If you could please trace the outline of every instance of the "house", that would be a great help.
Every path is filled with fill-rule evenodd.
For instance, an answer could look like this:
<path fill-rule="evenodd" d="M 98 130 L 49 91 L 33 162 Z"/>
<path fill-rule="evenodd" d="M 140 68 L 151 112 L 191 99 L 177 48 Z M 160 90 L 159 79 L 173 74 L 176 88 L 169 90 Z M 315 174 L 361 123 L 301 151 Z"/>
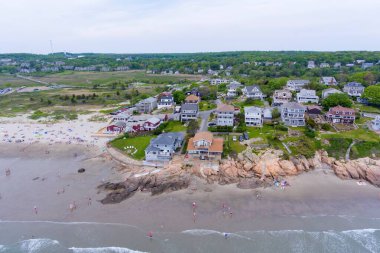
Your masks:
<path fill-rule="evenodd" d="M 314 69 L 315 67 L 315 62 L 313 61 L 308 61 L 307 68 L 310 69 Z"/>
<path fill-rule="evenodd" d="M 346 67 L 354 67 L 356 65 L 352 63 L 348 63 L 347 65 L 346 63 Z"/>
<path fill-rule="evenodd" d="M 233 126 L 234 124 L 234 114 L 235 110 L 234 106 L 230 105 L 223 104 L 219 104 L 215 112 L 217 117 L 216 124 L 218 126 Z"/>
<path fill-rule="evenodd" d="M 329 111 L 325 114 L 326 120 L 332 123 L 351 124 L 353 124 L 355 120 L 355 110 L 353 109 L 340 106 L 336 106 L 329 109 Z"/>
<path fill-rule="evenodd" d="M 302 90 L 298 93 L 297 94 L 297 102 L 300 103 L 318 103 L 319 99 L 320 98 L 316 95 L 316 91 L 314 90 L 300 89 Z"/>
<path fill-rule="evenodd" d="M 115 115 L 113 115 L 113 121 L 122 121 L 127 122 L 131 116 L 131 112 L 130 112 L 126 110 L 120 112 Z"/>
<path fill-rule="evenodd" d="M 194 156 L 201 158 L 199 159 L 220 158 L 222 153 L 223 153 L 223 147 L 224 139 L 222 138 L 214 138 L 213 134 L 210 132 L 199 132 L 192 138 L 190 138 L 188 143 L 187 150 L 188 154 Z"/>
<path fill-rule="evenodd" d="M 263 109 L 258 107 L 252 106 L 248 107 L 244 107 L 245 116 L 245 120 L 246 126 L 260 126 L 260 128 L 263 124 Z"/>
<path fill-rule="evenodd" d="M 336 62 L 334 65 L 334 68 L 341 68 L 341 63 L 340 62 Z"/>
<path fill-rule="evenodd" d="M 174 103 L 174 99 L 171 93 L 167 92 L 165 93 L 163 93 L 159 96 L 157 104 L 158 109 L 166 108 L 170 108 L 174 106 L 175 102 Z"/>
<path fill-rule="evenodd" d="M 230 83 L 227 88 L 228 88 L 227 95 L 227 97 L 236 97 L 238 92 L 238 88 L 239 89 L 243 86 L 238 82 L 234 81 Z"/>
<path fill-rule="evenodd" d="M 272 108 L 266 107 L 268 108 L 264 108 L 263 113 L 263 120 L 266 121 L 271 121 L 272 119 Z"/>
<path fill-rule="evenodd" d="M 322 84 L 329 86 L 334 86 L 338 85 L 338 83 L 335 78 L 336 77 L 321 77 L 320 82 Z"/>
<path fill-rule="evenodd" d="M 343 93 L 343 92 L 334 88 L 329 88 L 322 91 L 322 98 L 324 99 L 328 97 L 330 95 L 336 93 Z"/>
<path fill-rule="evenodd" d="M 320 106 L 314 105 L 310 105 L 306 107 L 306 110 L 309 117 L 313 118 L 317 117 L 317 116 L 322 114 L 322 108 Z"/>
<path fill-rule="evenodd" d="M 180 118 L 181 122 L 192 120 L 197 120 L 199 109 L 198 104 L 192 103 L 186 103 L 181 106 Z"/>
<path fill-rule="evenodd" d="M 285 125 L 290 126 L 305 126 L 305 116 L 306 108 L 300 104 L 299 104 L 295 102 L 290 102 L 283 105 L 282 104 L 281 111 L 281 118 Z"/>
<path fill-rule="evenodd" d="M 374 63 L 362 63 L 362 64 L 361 68 L 364 69 L 364 70 L 368 68 L 372 68 L 374 65 Z"/>
<path fill-rule="evenodd" d="M 283 90 L 275 90 L 273 96 L 273 100 L 272 105 L 275 106 L 280 106 L 291 101 L 292 97 L 292 94 L 290 90 L 286 89 L 281 89 Z"/>
<path fill-rule="evenodd" d="M 186 94 L 187 96 L 194 95 L 198 97 L 202 96 L 201 95 L 198 88 L 194 88 L 191 90 L 186 92 Z"/>
<path fill-rule="evenodd" d="M 117 122 L 109 126 L 107 126 L 107 133 L 114 133 L 119 134 L 124 132 L 126 128 L 126 122 L 120 121 Z"/>
<path fill-rule="evenodd" d="M 264 94 L 262 92 L 259 86 L 255 85 L 251 86 L 246 86 L 242 89 L 243 95 L 247 97 L 248 98 L 259 99 L 263 99 Z"/>
<path fill-rule="evenodd" d="M 153 110 L 157 108 L 157 99 L 152 97 L 149 97 L 149 98 L 142 100 L 138 103 L 135 105 L 137 109 L 138 112 L 143 113 L 151 113 Z"/>
<path fill-rule="evenodd" d="M 211 85 L 217 85 L 229 83 L 229 80 L 225 79 L 211 79 L 210 82 Z"/>
<path fill-rule="evenodd" d="M 362 84 L 355 82 L 352 82 L 348 83 L 344 86 L 343 91 L 349 95 L 349 96 L 353 96 L 360 97 L 364 91 L 364 86 Z"/>
<path fill-rule="evenodd" d="M 320 68 L 329 68 L 330 66 L 330 64 L 328 63 L 321 63 L 320 66 Z"/>
<path fill-rule="evenodd" d="M 308 80 L 289 80 L 288 82 L 287 80 L 287 85 L 286 85 L 289 90 L 294 91 L 300 91 L 304 86 L 309 84 L 311 82 Z"/>
<path fill-rule="evenodd" d="M 186 97 L 185 102 L 187 104 L 199 104 L 200 100 L 200 97 L 192 94 L 193 95 L 188 95 L 190 96 Z"/>
<path fill-rule="evenodd" d="M 373 130 L 378 131 L 380 131 L 380 116 L 375 116 L 377 117 L 373 120 L 372 121 L 372 126 Z"/>
<path fill-rule="evenodd" d="M 160 119 L 156 117 L 152 117 L 148 119 L 143 125 L 144 129 L 147 131 L 152 131 L 159 127 L 159 126 L 161 123 L 161 119 Z"/>
<path fill-rule="evenodd" d="M 184 133 L 178 132 L 171 132 L 169 133 L 161 133 L 158 137 L 151 140 L 149 146 L 145 150 L 145 161 L 167 161 L 171 160 L 177 149 L 181 147 L 184 139 Z"/>

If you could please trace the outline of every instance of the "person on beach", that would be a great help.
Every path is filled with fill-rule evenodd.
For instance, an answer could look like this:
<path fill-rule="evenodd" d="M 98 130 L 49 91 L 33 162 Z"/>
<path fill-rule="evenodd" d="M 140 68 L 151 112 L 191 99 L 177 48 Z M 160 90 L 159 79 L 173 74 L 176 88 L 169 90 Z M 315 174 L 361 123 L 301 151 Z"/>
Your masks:
<path fill-rule="evenodd" d="M 70 212 L 73 212 L 74 210 L 74 204 L 72 203 L 71 202 L 69 206 Z"/>
<path fill-rule="evenodd" d="M 92 202 L 92 200 L 90 196 L 88 199 L 88 206 L 91 206 Z"/>
<path fill-rule="evenodd" d="M 149 231 L 147 234 L 147 235 L 149 238 L 150 239 L 154 238 L 153 237 L 153 235 L 152 231 Z"/>
<path fill-rule="evenodd" d="M 37 216 L 38 212 L 37 206 L 34 206 L 34 211 Z"/>
<path fill-rule="evenodd" d="M 193 202 L 192 205 L 193 210 L 197 209 L 196 208 L 196 202 Z"/>
<path fill-rule="evenodd" d="M 193 215 L 193 221 L 195 224 L 196 218 L 196 212 L 194 210 Z"/>
<path fill-rule="evenodd" d="M 228 233 L 224 233 L 225 240 L 226 238 L 227 240 L 229 236 Z"/>

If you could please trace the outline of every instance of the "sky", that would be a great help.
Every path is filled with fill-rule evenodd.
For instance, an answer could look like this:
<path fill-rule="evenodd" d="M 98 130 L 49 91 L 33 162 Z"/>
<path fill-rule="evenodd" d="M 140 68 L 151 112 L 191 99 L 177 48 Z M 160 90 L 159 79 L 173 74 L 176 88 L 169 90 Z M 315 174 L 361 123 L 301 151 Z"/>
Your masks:
<path fill-rule="evenodd" d="M 51 43 L 54 52 L 138 53 L 205 52 L 262 50 L 268 51 L 289 50 L 337 51 L 344 50 L 361 50 L 376 51 L 380 50 L 380 0 L 59 0 L 0 0 L 0 22 L 1 26 L 0 45 L 0 53 L 51 53 Z"/>

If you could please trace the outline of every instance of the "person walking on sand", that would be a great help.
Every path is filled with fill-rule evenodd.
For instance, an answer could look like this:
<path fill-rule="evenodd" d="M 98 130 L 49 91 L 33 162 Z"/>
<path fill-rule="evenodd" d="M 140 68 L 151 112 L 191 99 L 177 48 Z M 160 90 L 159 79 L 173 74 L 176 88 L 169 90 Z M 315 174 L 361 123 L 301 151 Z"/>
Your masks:
<path fill-rule="evenodd" d="M 147 236 L 151 241 L 153 237 L 153 232 L 151 231 L 150 230 L 147 234 Z"/>
<path fill-rule="evenodd" d="M 196 207 L 196 202 L 193 202 L 192 204 L 193 212 L 195 210 L 197 206 Z"/>
<path fill-rule="evenodd" d="M 92 200 L 90 196 L 88 199 L 88 206 L 91 206 L 92 202 Z"/>
<path fill-rule="evenodd" d="M 38 214 L 38 210 L 36 204 L 34 207 L 34 211 L 36 215 Z"/>
<path fill-rule="evenodd" d="M 70 212 L 73 212 L 74 210 L 74 204 L 72 203 L 71 202 L 69 206 Z"/>

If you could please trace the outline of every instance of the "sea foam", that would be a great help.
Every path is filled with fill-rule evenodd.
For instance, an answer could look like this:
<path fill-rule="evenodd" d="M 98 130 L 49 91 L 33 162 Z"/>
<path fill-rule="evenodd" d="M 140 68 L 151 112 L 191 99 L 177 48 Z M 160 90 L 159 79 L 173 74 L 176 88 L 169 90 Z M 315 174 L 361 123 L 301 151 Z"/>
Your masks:
<path fill-rule="evenodd" d="M 79 248 L 71 247 L 73 248 L 68 248 L 74 253 L 98 253 L 96 252 L 103 253 L 148 253 L 146 252 L 138 251 L 126 248 L 116 247 L 108 247 L 90 248 Z"/>
<path fill-rule="evenodd" d="M 59 245 L 59 242 L 55 240 L 54 240 L 42 238 L 38 239 L 31 239 L 19 242 L 18 245 L 20 249 L 24 252 L 32 253 L 34 252 L 38 252 L 41 250 L 52 246 Z"/>

